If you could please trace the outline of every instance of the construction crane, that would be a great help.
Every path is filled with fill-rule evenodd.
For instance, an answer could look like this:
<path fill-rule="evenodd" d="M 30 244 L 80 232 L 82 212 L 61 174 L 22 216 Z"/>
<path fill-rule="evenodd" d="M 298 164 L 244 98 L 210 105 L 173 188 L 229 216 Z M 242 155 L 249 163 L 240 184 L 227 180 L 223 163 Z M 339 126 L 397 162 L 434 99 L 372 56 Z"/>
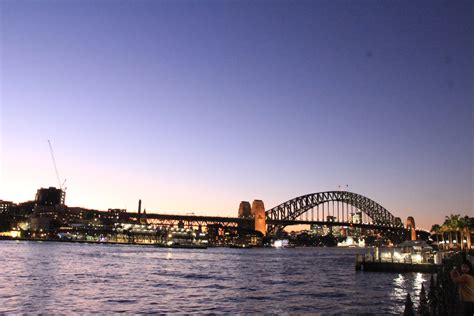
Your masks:
<path fill-rule="evenodd" d="M 65 198 L 65 192 L 67 188 L 64 186 L 66 182 L 66 179 L 64 180 L 62 184 L 61 183 L 57 167 L 54 155 L 53 150 L 51 143 L 51 142 L 48 138 L 48 142 L 52 159 L 59 187 L 63 192 L 62 195 L 62 204 L 64 204 Z"/>

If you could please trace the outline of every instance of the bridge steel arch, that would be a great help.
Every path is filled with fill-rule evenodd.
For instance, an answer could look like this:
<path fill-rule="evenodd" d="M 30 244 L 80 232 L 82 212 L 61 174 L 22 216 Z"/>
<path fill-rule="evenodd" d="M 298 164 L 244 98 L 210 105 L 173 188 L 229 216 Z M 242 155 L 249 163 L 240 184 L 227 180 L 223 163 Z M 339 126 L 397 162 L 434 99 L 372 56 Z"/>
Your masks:
<path fill-rule="evenodd" d="M 355 207 L 370 217 L 375 225 L 386 226 L 403 227 L 401 220 L 393 215 L 386 209 L 376 202 L 362 195 L 346 191 L 329 191 L 323 192 L 309 194 L 294 198 L 266 211 L 266 215 L 267 221 L 293 221 L 306 212 L 321 204 L 333 201 L 336 202 L 342 202 Z M 274 229 L 280 227 L 269 227 L 269 231 L 274 231 Z"/>

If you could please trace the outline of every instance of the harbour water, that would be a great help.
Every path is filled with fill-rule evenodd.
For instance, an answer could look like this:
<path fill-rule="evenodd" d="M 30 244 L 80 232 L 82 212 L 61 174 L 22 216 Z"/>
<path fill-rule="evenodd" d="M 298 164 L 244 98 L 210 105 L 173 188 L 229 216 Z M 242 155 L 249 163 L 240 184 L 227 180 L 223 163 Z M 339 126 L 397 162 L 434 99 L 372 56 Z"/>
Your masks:
<path fill-rule="evenodd" d="M 365 249 L 315 248 L 273 249 L 239 249 L 219 248 L 197 249 L 167 249 L 142 246 L 82 244 L 51 242 L 13 241 L 0 241 L 0 313 L 114 313 L 118 312 L 135 313 L 309 313 L 320 313 L 324 315 L 349 314 L 402 314 L 406 295 L 410 293 L 416 305 L 422 282 L 427 286 L 430 275 L 415 273 L 400 274 L 392 273 L 356 272 L 354 268 L 355 253 L 366 253 Z"/>

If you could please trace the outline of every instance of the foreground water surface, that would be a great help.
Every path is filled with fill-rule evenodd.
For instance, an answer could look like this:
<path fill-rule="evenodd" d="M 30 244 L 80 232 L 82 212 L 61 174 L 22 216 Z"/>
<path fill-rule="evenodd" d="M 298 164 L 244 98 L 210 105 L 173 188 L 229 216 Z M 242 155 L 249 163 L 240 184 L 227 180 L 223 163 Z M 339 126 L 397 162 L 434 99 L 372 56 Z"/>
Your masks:
<path fill-rule="evenodd" d="M 401 274 L 391 273 L 356 272 L 354 268 L 355 254 L 367 252 L 361 249 L 313 248 L 278 249 L 236 249 L 222 248 L 196 249 L 170 249 L 125 245 L 106 245 L 17 241 L 0 241 L 0 313 L 158 313 L 320 313 L 324 315 L 343 314 L 402 314 L 406 295 L 409 291 L 416 304 L 421 285 L 429 280 L 429 275 L 414 273 Z"/>

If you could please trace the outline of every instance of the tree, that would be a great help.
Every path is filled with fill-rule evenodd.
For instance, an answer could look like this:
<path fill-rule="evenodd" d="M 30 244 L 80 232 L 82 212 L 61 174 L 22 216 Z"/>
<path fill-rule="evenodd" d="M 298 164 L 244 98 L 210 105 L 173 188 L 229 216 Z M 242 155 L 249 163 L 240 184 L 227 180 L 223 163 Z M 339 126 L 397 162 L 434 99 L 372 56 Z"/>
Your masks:
<path fill-rule="evenodd" d="M 467 242 L 466 247 L 469 251 L 471 248 L 471 242 L 472 244 L 471 237 L 471 232 L 474 228 L 474 217 L 465 216 L 464 219 L 466 225 L 465 227 L 465 231 Z"/>
<path fill-rule="evenodd" d="M 413 303 L 411 297 L 409 293 L 407 293 L 407 294 L 403 316 L 415 316 L 414 308 Z"/>
<path fill-rule="evenodd" d="M 431 228 L 431 232 L 435 234 L 436 238 L 436 240 L 439 248 L 439 236 L 440 228 L 441 228 L 439 224 L 433 224 Z"/>
<path fill-rule="evenodd" d="M 458 243 L 461 250 L 465 248 L 470 249 L 471 243 L 470 232 L 474 225 L 474 218 L 467 216 L 462 217 L 461 215 L 457 214 L 451 214 L 450 216 L 446 216 L 443 224 L 441 227 L 441 231 L 449 232 L 450 238 L 450 244 L 452 241 L 452 233 L 455 232 L 456 239 L 457 245 Z M 465 246 L 464 242 L 465 238 L 467 243 Z"/>
<path fill-rule="evenodd" d="M 467 222 L 465 217 L 460 217 L 458 224 L 458 228 L 460 236 L 460 242 L 459 240 L 460 245 L 460 249 L 463 250 L 464 248 L 464 243 L 463 241 L 466 235 L 465 230 L 467 227 Z"/>
<path fill-rule="evenodd" d="M 430 315 L 428 302 L 427 299 L 425 290 L 423 284 L 422 285 L 420 293 L 420 300 L 418 310 L 418 315 L 423 316 L 428 316 Z"/>
<path fill-rule="evenodd" d="M 449 233 L 449 241 L 450 247 L 453 243 L 453 232 L 455 232 L 456 238 L 456 242 L 459 243 L 458 233 L 462 225 L 461 220 L 461 216 L 458 214 L 452 214 L 450 215 L 445 217 L 445 220 L 442 226 L 442 230 Z"/>

